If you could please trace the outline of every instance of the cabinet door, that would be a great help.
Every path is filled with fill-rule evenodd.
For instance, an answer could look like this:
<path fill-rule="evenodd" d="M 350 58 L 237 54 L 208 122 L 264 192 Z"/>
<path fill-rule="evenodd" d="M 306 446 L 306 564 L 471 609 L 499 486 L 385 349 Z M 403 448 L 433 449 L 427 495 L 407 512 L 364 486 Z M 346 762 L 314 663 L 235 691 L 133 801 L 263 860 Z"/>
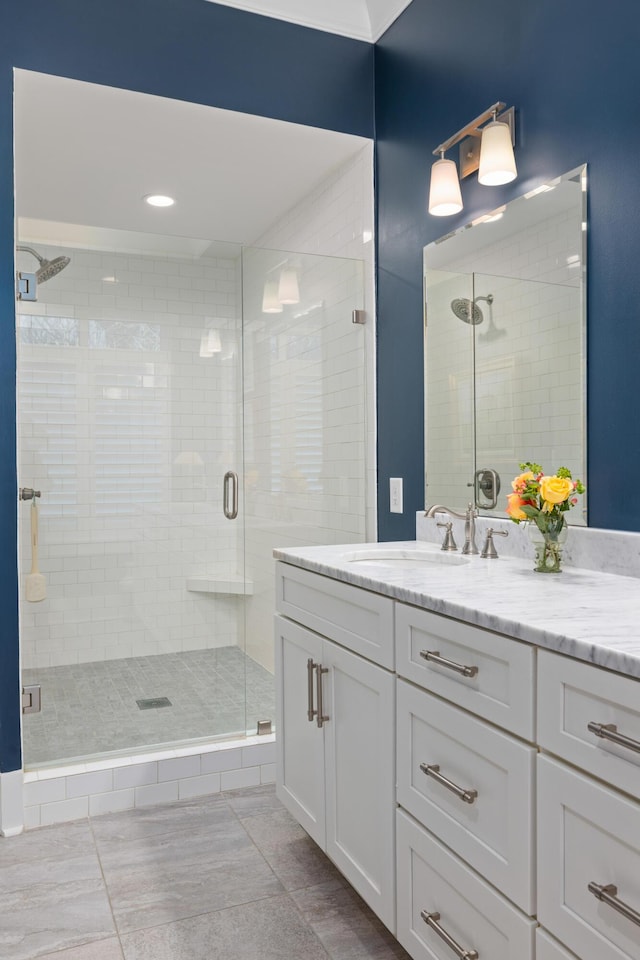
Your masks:
<path fill-rule="evenodd" d="M 314 840 L 324 849 L 326 837 L 325 830 L 324 755 L 323 730 L 317 726 L 316 718 L 309 720 L 308 712 L 315 703 L 315 690 L 316 670 L 312 672 L 310 690 L 308 664 L 311 658 L 315 665 L 321 661 L 323 641 L 321 637 L 281 617 L 275 616 L 275 645 L 277 700 L 277 761 L 276 792 L 281 801 Z"/>
<path fill-rule="evenodd" d="M 395 933 L 395 852 L 394 833 L 395 797 L 394 752 L 395 726 L 395 691 L 393 674 L 325 640 L 322 663 L 329 671 L 324 677 L 325 735 L 325 761 L 327 836 L 326 851 L 347 879 L 391 931 Z"/>
<path fill-rule="evenodd" d="M 454 960 L 455 956 L 473 957 L 482 960 L 532 960 L 535 920 L 526 917 L 499 893 L 399 808 L 397 816 L 398 882 L 398 940 L 415 960 Z M 460 952 L 443 939 L 443 933 L 452 938 Z M 437 929 L 429 920 L 437 922 Z"/>
<path fill-rule="evenodd" d="M 640 960 L 640 804 L 550 758 L 541 756 L 538 762 L 538 920 L 583 960 Z"/>

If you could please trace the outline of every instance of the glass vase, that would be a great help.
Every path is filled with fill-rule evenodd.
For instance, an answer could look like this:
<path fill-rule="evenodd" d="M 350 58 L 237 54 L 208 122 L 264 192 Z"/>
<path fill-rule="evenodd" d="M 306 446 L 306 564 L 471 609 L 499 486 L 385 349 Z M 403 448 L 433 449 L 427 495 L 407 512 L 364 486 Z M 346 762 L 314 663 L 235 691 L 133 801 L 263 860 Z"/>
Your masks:
<path fill-rule="evenodd" d="M 546 531 L 542 532 L 533 521 L 528 524 L 528 531 L 529 537 L 535 549 L 535 562 L 534 571 L 542 573 L 562 573 L 562 549 L 568 534 L 568 529 L 563 516 L 557 521 L 549 521 Z"/>

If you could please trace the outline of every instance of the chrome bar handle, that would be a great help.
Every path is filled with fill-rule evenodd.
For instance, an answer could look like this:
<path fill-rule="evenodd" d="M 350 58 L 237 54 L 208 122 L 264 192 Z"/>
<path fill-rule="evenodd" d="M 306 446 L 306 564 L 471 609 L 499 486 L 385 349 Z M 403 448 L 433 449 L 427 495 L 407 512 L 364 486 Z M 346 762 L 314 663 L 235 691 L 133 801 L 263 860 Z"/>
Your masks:
<path fill-rule="evenodd" d="M 308 704 L 307 717 L 310 722 L 315 718 L 317 711 L 313 707 L 313 673 L 317 665 L 314 662 L 312 658 L 308 658 L 307 663 L 307 680 L 308 684 L 307 688 L 308 698 Z"/>
<path fill-rule="evenodd" d="M 230 520 L 236 519 L 238 512 L 238 474 L 232 471 L 228 471 L 224 476 L 223 487 L 223 508 L 225 517 Z M 231 487 L 231 503 L 229 506 L 229 490 Z"/>
<path fill-rule="evenodd" d="M 600 885 L 592 881 L 588 883 L 588 890 L 599 900 L 610 906 L 625 917 L 634 923 L 640 926 L 640 913 L 628 905 L 618 898 L 618 888 L 615 884 Z"/>
<path fill-rule="evenodd" d="M 436 764 L 428 765 L 421 763 L 420 768 L 425 775 L 432 778 L 437 782 L 452 792 L 465 803 L 473 804 L 478 796 L 478 791 L 474 789 L 467 790 L 459 786 L 440 773 L 440 766 Z"/>
<path fill-rule="evenodd" d="M 329 716 L 324 715 L 323 694 L 322 675 L 328 673 L 328 668 L 323 668 L 321 664 L 316 664 L 316 681 L 317 721 L 317 727 L 322 728 L 324 722 L 330 720 Z"/>
<path fill-rule="evenodd" d="M 588 730 L 597 736 L 638 753 L 640 753 L 640 741 L 628 737 L 618 732 L 616 724 L 603 724 L 591 721 L 587 723 Z"/>
<path fill-rule="evenodd" d="M 454 671 L 467 678 L 472 678 L 478 675 L 479 669 L 477 666 L 466 666 L 455 662 L 440 656 L 439 651 L 420 651 L 420 656 L 424 659 L 446 668 Z"/>
<path fill-rule="evenodd" d="M 421 913 L 421 917 L 428 926 L 431 927 L 460 960 L 479 960 L 479 953 L 475 950 L 466 950 L 458 944 L 455 940 L 439 923 L 441 916 L 439 912 L 428 913 L 424 909 Z"/>

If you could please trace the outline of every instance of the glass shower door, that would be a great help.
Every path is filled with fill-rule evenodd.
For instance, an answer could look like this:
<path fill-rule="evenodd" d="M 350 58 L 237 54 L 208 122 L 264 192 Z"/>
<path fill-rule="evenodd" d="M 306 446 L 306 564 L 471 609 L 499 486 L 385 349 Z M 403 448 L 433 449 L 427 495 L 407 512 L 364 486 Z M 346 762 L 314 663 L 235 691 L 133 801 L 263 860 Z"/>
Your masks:
<path fill-rule="evenodd" d="M 353 322 L 353 311 L 363 308 L 363 265 L 361 261 L 253 248 L 243 250 L 244 431 L 244 551 L 247 591 L 244 607 L 247 666 L 247 731 L 255 733 L 258 720 L 275 719 L 273 673 L 274 548 L 364 541 L 366 537 L 366 333 L 364 325 Z"/>
<path fill-rule="evenodd" d="M 28 234 L 28 223 L 19 239 L 49 259 L 67 255 L 71 261 L 58 275 L 38 284 L 37 302 L 17 302 L 19 485 L 40 490 L 39 556 L 48 596 L 37 604 L 21 595 L 21 641 L 23 683 L 42 686 L 42 712 L 23 717 L 24 753 L 28 768 L 97 755 L 130 753 L 170 744 L 245 735 L 243 518 L 227 519 L 223 511 L 224 475 L 242 472 L 242 356 L 239 246 L 182 238 L 120 234 L 116 250 L 110 235 L 84 228 L 91 245 L 80 249 L 63 224 L 50 225 L 57 242 L 43 243 Z M 29 503 L 20 504 L 20 556 L 23 576 L 30 569 Z M 17 269 L 31 269 L 28 254 L 20 252 Z"/>

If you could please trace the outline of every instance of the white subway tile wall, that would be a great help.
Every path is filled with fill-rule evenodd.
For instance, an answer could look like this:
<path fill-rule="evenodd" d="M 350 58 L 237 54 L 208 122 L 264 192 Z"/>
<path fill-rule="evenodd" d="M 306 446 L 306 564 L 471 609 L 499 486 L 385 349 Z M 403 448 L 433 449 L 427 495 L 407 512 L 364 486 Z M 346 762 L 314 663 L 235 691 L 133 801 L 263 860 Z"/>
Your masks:
<path fill-rule="evenodd" d="M 22 660 L 24 667 L 40 667 L 236 644 L 241 603 L 237 597 L 197 595 L 186 590 L 186 577 L 238 573 L 238 530 L 222 517 L 222 476 L 239 461 L 239 350 L 237 345 L 239 261 L 202 256 L 195 260 L 69 249 L 70 266 L 46 284 L 38 285 L 38 303 L 20 302 L 18 321 L 19 379 L 19 484 L 41 490 L 39 563 L 47 581 L 47 598 L 39 604 L 21 604 Z M 20 505 L 21 573 L 29 570 L 29 504 Z M 201 357 L 201 339 L 211 330 L 218 331 L 222 349 L 218 354 Z M 46 257 L 60 250 L 39 246 Z"/>

